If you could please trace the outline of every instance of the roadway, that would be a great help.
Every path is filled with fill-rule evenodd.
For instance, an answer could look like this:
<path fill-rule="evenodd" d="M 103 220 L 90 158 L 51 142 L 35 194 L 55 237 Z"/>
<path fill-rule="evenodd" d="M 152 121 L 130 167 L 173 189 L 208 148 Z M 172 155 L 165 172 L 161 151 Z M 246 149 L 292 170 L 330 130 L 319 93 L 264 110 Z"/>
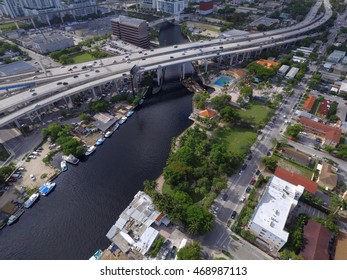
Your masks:
<path fill-rule="evenodd" d="M 296 36 L 309 31 L 326 22 L 331 17 L 331 11 L 328 0 L 325 0 L 326 12 L 324 16 L 317 17 L 315 16 L 322 1 L 317 2 L 303 22 L 289 28 L 276 30 L 263 33 L 257 33 L 230 39 L 223 39 L 190 43 L 162 48 L 156 50 L 146 51 L 95 61 L 66 67 L 52 68 L 43 74 L 28 78 L 23 79 L 23 83 L 30 81 L 34 81 L 38 84 L 43 84 L 35 87 L 36 96 L 26 91 L 16 94 L 12 94 L 10 97 L 2 99 L 0 106 L 0 112 L 7 112 L 16 111 L 5 116 L 0 119 L 0 127 L 5 125 L 25 115 L 68 96 L 93 88 L 107 82 L 129 74 L 130 69 L 135 65 L 139 66 L 140 72 L 148 71 L 172 65 L 183 64 L 198 60 L 224 56 L 237 56 L 241 54 L 256 52 L 268 48 L 283 44 L 287 44 L 304 38 L 306 36 Z M 4 87 L 14 85 L 10 83 L 1 85 Z M 63 83 L 69 83 L 65 87 Z M 28 107 L 21 108 L 23 105 Z"/>

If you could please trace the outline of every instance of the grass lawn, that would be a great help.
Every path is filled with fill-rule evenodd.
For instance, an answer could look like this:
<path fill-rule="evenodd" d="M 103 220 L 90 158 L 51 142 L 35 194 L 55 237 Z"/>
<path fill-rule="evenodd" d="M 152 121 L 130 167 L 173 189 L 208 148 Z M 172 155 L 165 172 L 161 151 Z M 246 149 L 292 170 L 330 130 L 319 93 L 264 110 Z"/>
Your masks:
<path fill-rule="evenodd" d="M 239 128 L 234 128 L 232 129 L 226 128 L 222 129 L 218 129 L 215 133 L 214 139 L 217 143 L 220 141 L 225 141 L 228 145 L 228 149 L 233 153 L 241 153 L 245 156 L 249 151 L 249 150 L 252 145 L 256 140 L 257 136 L 257 134 L 247 129 Z"/>
<path fill-rule="evenodd" d="M 309 179 L 311 179 L 313 174 L 313 172 L 308 169 L 305 168 L 292 163 L 282 158 L 281 158 L 274 154 L 273 156 L 277 161 L 278 159 L 278 165 L 287 170 L 291 172 L 299 174 Z"/>
<path fill-rule="evenodd" d="M 264 105 L 252 103 L 248 106 L 250 107 L 245 110 L 240 110 L 238 111 L 241 118 L 248 117 L 253 117 L 256 125 L 267 122 L 270 119 L 274 112 L 274 110 Z"/>
<path fill-rule="evenodd" d="M 210 31 L 219 33 L 220 31 L 220 27 L 212 25 L 202 23 L 194 22 L 187 22 L 187 25 L 194 25 L 195 28 L 205 29 Z"/>
<path fill-rule="evenodd" d="M 78 53 L 73 55 L 72 56 L 73 61 L 74 59 L 74 63 L 79 63 L 86 62 L 90 61 L 95 60 L 95 57 L 88 53 Z"/>
<path fill-rule="evenodd" d="M 0 145 L 0 161 L 5 161 L 10 155 L 1 143 Z"/>
<path fill-rule="evenodd" d="M 5 32 L 8 31 L 16 30 L 17 29 L 15 23 L 3 23 L 5 24 L 0 24 L 0 30 L 5 31 Z M 28 25 L 23 23 L 18 23 L 19 27 L 24 29 L 28 27 Z"/>

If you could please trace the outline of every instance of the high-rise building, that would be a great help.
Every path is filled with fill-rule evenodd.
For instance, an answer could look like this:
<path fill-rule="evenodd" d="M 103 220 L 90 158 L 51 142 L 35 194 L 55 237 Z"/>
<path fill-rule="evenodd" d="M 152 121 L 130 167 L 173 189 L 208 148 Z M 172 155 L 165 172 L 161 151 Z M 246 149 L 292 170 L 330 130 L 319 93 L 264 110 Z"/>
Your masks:
<path fill-rule="evenodd" d="M 12 18 L 18 17 L 20 16 L 24 16 L 24 12 L 23 12 L 21 4 L 19 0 L 0 0 L 0 13 L 3 15 L 8 16 Z"/>
<path fill-rule="evenodd" d="M 183 0 L 157 0 L 157 11 L 158 11 L 171 14 L 174 15 L 180 14 L 184 9 L 185 7 L 185 1 Z"/>
<path fill-rule="evenodd" d="M 96 6 L 95 8 L 96 2 L 96 0 L 71 0 L 67 2 L 69 8 L 75 8 L 74 13 L 75 16 L 84 16 L 95 13 L 96 11 Z"/>
<path fill-rule="evenodd" d="M 149 48 L 149 38 L 148 23 L 145 21 L 140 19 L 123 16 L 119 16 L 119 17 L 111 20 L 112 35 L 115 35 L 119 39 L 130 43 L 137 46 L 144 48 Z"/>
<path fill-rule="evenodd" d="M 213 11 L 213 0 L 201 0 L 200 3 L 199 7 L 199 11 L 201 15 L 207 15 L 212 13 Z"/>

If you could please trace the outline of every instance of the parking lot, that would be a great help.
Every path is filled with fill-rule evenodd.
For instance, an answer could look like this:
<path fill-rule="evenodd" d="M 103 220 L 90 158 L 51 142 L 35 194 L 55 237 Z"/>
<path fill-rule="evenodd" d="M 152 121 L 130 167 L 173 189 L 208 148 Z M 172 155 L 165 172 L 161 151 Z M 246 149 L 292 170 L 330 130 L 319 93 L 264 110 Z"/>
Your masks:
<path fill-rule="evenodd" d="M 299 214 L 303 213 L 307 215 L 312 218 L 318 217 L 323 218 L 324 218 L 327 216 L 326 214 L 311 206 L 307 204 L 300 201 L 299 201 L 298 205 L 295 208 L 291 214 L 291 220 L 294 221 Z"/>

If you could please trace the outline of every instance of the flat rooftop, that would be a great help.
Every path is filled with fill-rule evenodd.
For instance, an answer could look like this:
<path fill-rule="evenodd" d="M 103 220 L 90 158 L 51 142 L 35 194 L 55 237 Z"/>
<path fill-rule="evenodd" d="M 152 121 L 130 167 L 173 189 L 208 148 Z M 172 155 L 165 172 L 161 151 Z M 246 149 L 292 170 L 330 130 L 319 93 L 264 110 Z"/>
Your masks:
<path fill-rule="evenodd" d="M 289 233 L 286 231 L 284 229 L 288 216 L 292 208 L 296 206 L 299 198 L 303 192 L 304 188 L 301 186 L 297 186 L 287 182 L 275 176 L 273 176 L 270 180 L 261 199 L 257 208 L 253 215 L 251 222 L 255 223 L 268 231 L 273 233 L 277 236 L 284 240 L 287 240 Z"/>

